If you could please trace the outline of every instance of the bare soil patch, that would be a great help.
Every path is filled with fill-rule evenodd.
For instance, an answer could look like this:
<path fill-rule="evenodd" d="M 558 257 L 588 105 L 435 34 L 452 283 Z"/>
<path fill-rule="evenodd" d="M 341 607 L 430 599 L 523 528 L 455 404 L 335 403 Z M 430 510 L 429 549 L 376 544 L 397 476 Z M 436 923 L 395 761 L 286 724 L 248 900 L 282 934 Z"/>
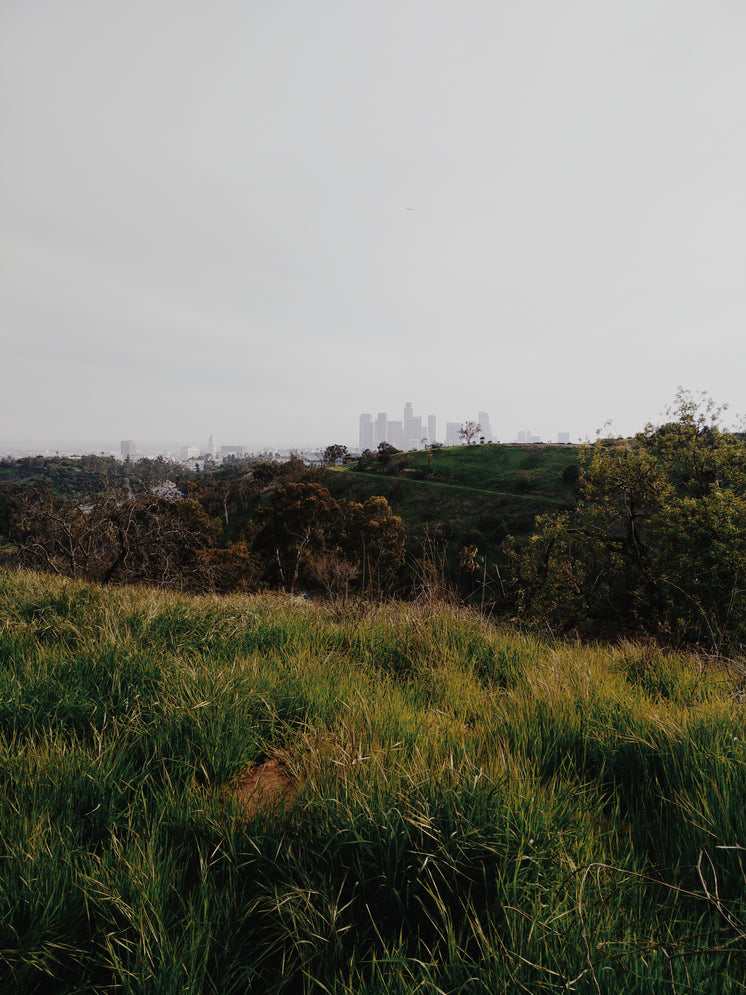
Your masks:
<path fill-rule="evenodd" d="M 253 766 L 245 771 L 225 794 L 237 802 L 246 817 L 252 817 L 261 810 L 275 811 L 287 809 L 298 795 L 298 786 L 284 761 L 274 758 Z"/>

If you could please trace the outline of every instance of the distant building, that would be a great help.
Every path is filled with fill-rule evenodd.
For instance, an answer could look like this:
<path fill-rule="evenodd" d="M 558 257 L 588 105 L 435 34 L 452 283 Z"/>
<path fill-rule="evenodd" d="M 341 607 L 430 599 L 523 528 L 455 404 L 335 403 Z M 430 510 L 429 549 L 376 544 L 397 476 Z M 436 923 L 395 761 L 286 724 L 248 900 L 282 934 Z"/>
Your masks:
<path fill-rule="evenodd" d="M 517 435 L 517 442 L 520 444 L 535 444 L 541 442 L 541 437 L 532 435 L 531 431 L 519 431 Z"/>
<path fill-rule="evenodd" d="M 387 441 L 397 449 L 404 450 L 408 448 L 403 422 L 399 421 L 388 421 Z"/>
<path fill-rule="evenodd" d="M 189 460 L 198 458 L 201 454 L 199 448 L 195 446 L 186 446 L 180 448 L 180 461 L 185 462 Z"/>
<path fill-rule="evenodd" d="M 134 440 L 123 440 L 120 444 L 121 457 L 125 460 L 135 460 L 136 456 L 136 444 Z"/>
<path fill-rule="evenodd" d="M 432 444 L 436 442 L 436 420 L 435 415 L 429 414 L 427 420 L 428 427 L 427 432 L 428 443 Z"/>
<path fill-rule="evenodd" d="M 459 431 L 461 428 L 461 423 L 446 422 L 446 429 L 445 446 L 456 446 L 461 444 L 462 440 L 459 435 Z"/>
<path fill-rule="evenodd" d="M 488 412 L 482 411 L 478 411 L 478 422 L 481 427 L 480 435 L 487 442 L 493 441 L 493 435 Z"/>
<path fill-rule="evenodd" d="M 375 430 L 374 443 L 376 447 L 382 442 L 388 441 L 388 420 L 387 413 L 381 411 L 377 416 L 375 424 Z"/>
<path fill-rule="evenodd" d="M 566 432 L 559 432 L 557 438 L 558 444 L 570 444 L 570 433 Z"/>
<path fill-rule="evenodd" d="M 418 449 L 422 443 L 423 431 L 421 416 L 414 416 L 411 403 L 406 403 L 404 410 L 403 422 L 404 440 L 404 448 L 409 449 Z"/>
<path fill-rule="evenodd" d="M 367 450 L 373 450 L 375 446 L 375 435 L 373 419 L 371 413 L 364 413 L 360 415 L 359 428 L 359 446 L 361 451 Z"/>
<path fill-rule="evenodd" d="M 233 456 L 243 458 L 247 455 L 247 447 L 242 445 L 221 445 L 220 450 L 221 457 L 225 458 L 226 457 Z"/>
<path fill-rule="evenodd" d="M 207 449 L 206 453 L 214 458 L 215 458 L 216 454 L 216 445 L 214 435 L 210 434 L 208 441 Z"/>

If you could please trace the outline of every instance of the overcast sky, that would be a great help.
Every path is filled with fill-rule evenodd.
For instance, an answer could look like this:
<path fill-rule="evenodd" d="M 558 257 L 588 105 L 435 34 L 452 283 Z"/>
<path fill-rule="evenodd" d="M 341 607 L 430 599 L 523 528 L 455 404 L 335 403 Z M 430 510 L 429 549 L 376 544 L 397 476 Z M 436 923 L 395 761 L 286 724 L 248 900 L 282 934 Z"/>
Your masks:
<path fill-rule="evenodd" d="M 746 6 L 741 0 L 54 0 L 0 0 L 0 444 L 117 448 L 125 437 L 147 446 L 243 442 L 251 447 L 356 443 L 359 412 L 437 414 L 439 427 L 489 411 L 495 435 L 506 442 L 527 428 L 546 439 L 590 437 L 609 418 L 622 434 L 659 419 L 680 384 L 743 410 L 746 336 Z"/>

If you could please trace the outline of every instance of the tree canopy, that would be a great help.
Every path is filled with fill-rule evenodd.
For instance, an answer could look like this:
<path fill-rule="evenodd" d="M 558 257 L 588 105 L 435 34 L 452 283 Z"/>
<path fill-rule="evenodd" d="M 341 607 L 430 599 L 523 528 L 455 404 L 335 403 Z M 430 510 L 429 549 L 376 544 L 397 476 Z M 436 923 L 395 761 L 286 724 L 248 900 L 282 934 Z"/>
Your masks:
<path fill-rule="evenodd" d="M 580 498 L 575 511 L 541 517 L 525 552 L 516 554 L 518 603 L 522 613 L 542 620 L 554 630 L 611 633 L 646 633 L 673 643 L 694 642 L 722 652 L 740 646 L 746 637 L 746 445 L 742 437 L 721 428 L 722 411 L 708 398 L 680 390 L 669 413 L 671 420 L 660 426 L 649 425 L 630 441 L 599 440 L 581 455 Z"/>

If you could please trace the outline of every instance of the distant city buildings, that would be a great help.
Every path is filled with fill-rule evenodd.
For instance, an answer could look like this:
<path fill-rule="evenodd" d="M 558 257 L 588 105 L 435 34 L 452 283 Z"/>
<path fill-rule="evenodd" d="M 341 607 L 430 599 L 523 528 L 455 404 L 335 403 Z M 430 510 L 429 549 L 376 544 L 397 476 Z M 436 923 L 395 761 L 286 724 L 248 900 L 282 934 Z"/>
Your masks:
<path fill-rule="evenodd" d="M 441 445 L 436 433 L 437 420 L 434 414 L 423 416 L 415 413 L 411 401 L 403 406 L 401 418 L 390 418 L 386 412 L 371 413 L 367 412 L 359 414 L 358 439 L 360 451 L 375 450 L 383 441 L 402 451 L 421 449 L 434 444 Z M 202 448 L 189 444 L 164 453 L 166 457 L 184 463 L 197 464 L 197 469 L 219 465 L 222 460 L 235 459 L 284 460 L 296 455 L 308 463 L 323 462 L 324 447 L 304 449 L 295 448 L 286 450 L 270 449 L 251 451 L 247 445 L 217 445 L 214 434 L 209 433 L 206 447 Z M 488 412 L 480 410 L 475 421 L 480 429 L 472 439 L 474 443 L 497 443 Z M 472 420 L 467 416 L 463 422 L 446 422 L 443 443 L 447 447 L 464 445 L 465 440 L 461 433 L 462 426 Z M 139 457 L 135 440 L 127 439 L 120 442 L 120 453 L 123 460 L 136 461 Z M 514 442 L 522 445 L 542 443 L 542 439 L 527 429 L 518 432 Z M 558 432 L 555 444 L 570 445 L 570 432 Z M 141 456 L 155 455 L 155 451 L 147 450 Z"/>
<path fill-rule="evenodd" d="M 387 412 L 379 412 L 374 421 L 371 413 L 361 413 L 359 421 L 359 446 L 361 451 L 377 448 L 381 443 L 386 442 L 400 450 L 411 450 L 435 442 L 436 419 L 432 414 L 427 416 L 427 430 L 424 429 L 422 416 L 415 415 L 411 403 L 407 402 L 404 407 L 402 420 L 389 420 Z"/>
<path fill-rule="evenodd" d="M 387 412 L 379 412 L 375 417 L 370 413 L 362 413 L 359 417 L 359 451 L 376 449 L 383 441 L 401 450 L 417 449 L 437 442 L 435 415 L 430 414 L 425 418 L 415 414 L 411 403 L 407 402 L 404 407 L 402 420 L 389 419 Z M 480 428 L 473 441 L 488 444 L 497 442 L 488 411 L 479 410 L 476 421 Z M 465 440 L 460 433 L 465 422 L 446 422 L 444 443 L 446 447 L 463 445 Z M 542 438 L 528 430 L 520 430 L 514 442 L 526 445 L 542 443 Z M 557 444 L 570 444 L 570 432 L 558 432 Z"/>

